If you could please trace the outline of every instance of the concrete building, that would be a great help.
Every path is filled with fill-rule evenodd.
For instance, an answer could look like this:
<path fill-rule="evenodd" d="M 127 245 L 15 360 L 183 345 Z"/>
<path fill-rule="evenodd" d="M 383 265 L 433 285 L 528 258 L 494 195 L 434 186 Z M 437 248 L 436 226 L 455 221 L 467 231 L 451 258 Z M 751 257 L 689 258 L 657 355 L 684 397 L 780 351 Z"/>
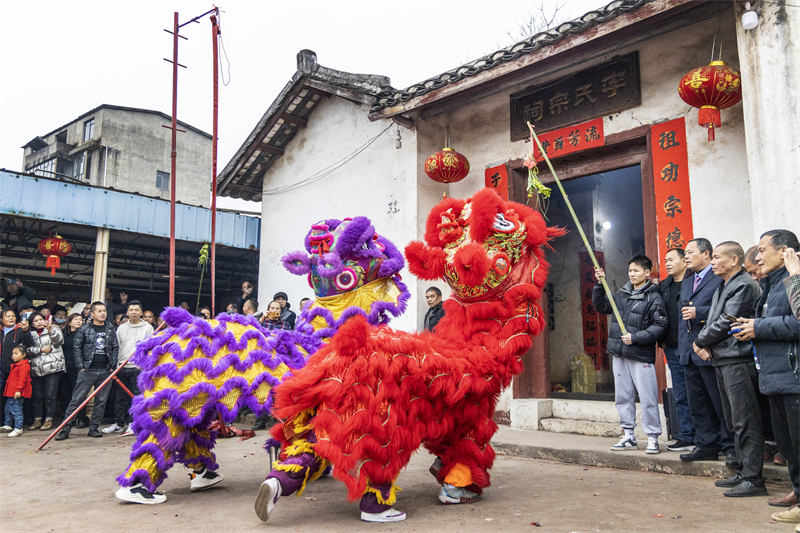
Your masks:
<path fill-rule="evenodd" d="M 170 124 L 171 118 L 166 114 L 156 111 L 103 104 L 81 115 L 71 122 L 25 144 L 22 169 L 27 173 L 79 182 L 86 185 L 104 187 L 168 200 L 170 196 L 170 130 L 161 126 Z M 177 175 L 181 181 L 176 193 L 177 201 L 187 204 L 206 207 L 210 205 L 211 156 L 211 135 L 180 121 L 178 126 L 186 132 L 178 134 L 178 150 Z"/>
<path fill-rule="evenodd" d="M 552 29 L 407 88 L 395 90 L 384 76 L 352 75 L 320 66 L 313 51 L 299 53 L 297 72 L 217 179 L 221 195 L 263 201 L 260 281 L 297 299 L 313 294 L 304 281 L 285 272 L 277 259 L 294 248 L 312 223 L 323 218 L 365 215 L 399 246 L 423 237 L 427 213 L 443 196 L 468 197 L 487 184 L 513 200 L 526 203 L 527 172 L 521 160 L 531 149 L 524 122 L 529 119 L 549 145 L 548 152 L 595 250 L 602 253 L 613 290 L 625 283 L 628 257 L 643 251 L 659 266 L 667 249 L 701 236 L 716 242 L 735 239 L 747 249 L 764 231 L 778 227 L 800 230 L 800 95 L 794 90 L 800 70 L 800 13 L 779 3 L 754 3 L 761 22 L 752 31 L 741 28 L 742 4 L 683 0 L 620 0 Z M 541 302 L 551 325 L 523 358 L 525 369 L 497 408 L 527 413 L 525 427 L 538 428 L 541 416 L 585 419 L 607 409 L 587 409 L 592 401 L 613 401 L 613 385 L 602 338 L 587 335 L 590 319 L 586 317 L 582 245 L 559 191 L 555 190 L 546 213 L 551 224 L 571 228 L 569 235 L 553 242 L 548 296 Z M 678 83 L 688 71 L 708 64 L 713 42 L 727 64 L 740 70 L 743 102 L 722 111 L 722 126 L 711 143 L 705 127 L 698 126 L 698 110 L 684 103 L 678 95 Z M 443 148 L 447 130 L 452 147 L 469 158 L 472 172 L 461 182 L 441 185 L 424 174 L 424 159 Z M 594 394 L 571 392 L 570 359 L 587 352 L 596 367 Z M 417 298 L 410 302 L 406 316 L 391 323 L 400 329 L 422 329 L 425 283 L 405 272 L 403 277 Z M 555 184 L 544 164 L 539 165 L 543 182 Z M 657 365 L 661 386 L 667 386 L 665 365 Z M 547 400 L 522 403 L 527 398 Z"/>

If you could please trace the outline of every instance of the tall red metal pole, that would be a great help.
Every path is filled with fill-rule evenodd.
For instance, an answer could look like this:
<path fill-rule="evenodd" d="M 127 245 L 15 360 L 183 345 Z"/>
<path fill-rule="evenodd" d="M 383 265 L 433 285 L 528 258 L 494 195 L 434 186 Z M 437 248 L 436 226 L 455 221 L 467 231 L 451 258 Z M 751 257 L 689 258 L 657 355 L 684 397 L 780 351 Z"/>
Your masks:
<path fill-rule="evenodd" d="M 170 259 L 169 274 L 170 278 L 169 289 L 169 307 L 175 307 L 175 279 L 176 257 L 176 244 L 175 240 L 176 224 L 175 216 L 176 206 L 176 177 L 177 137 L 177 94 L 178 72 L 178 48 L 179 16 L 178 12 L 174 12 L 173 43 L 173 61 L 172 59 L 173 73 L 172 116 L 171 127 L 171 160 L 170 193 Z"/>
<path fill-rule="evenodd" d="M 216 234 L 216 208 L 217 186 L 217 150 L 218 128 L 218 36 L 220 32 L 215 12 L 210 18 L 212 25 L 213 72 L 213 115 L 212 138 L 212 187 L 211 210 L 211 306 L 212 316 L 216 316 L 215 303 L 215 296 L 216 292 L 215 285 Z"/>

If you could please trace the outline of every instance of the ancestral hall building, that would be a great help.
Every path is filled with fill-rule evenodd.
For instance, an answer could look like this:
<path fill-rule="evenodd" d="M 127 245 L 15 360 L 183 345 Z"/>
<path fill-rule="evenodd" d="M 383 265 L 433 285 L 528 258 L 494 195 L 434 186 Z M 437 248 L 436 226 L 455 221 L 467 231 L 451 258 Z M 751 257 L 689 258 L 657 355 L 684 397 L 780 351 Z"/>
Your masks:
<path fill-rule="evenodd" d="M 521 42 L 399 91 L 383 76 L 349 74 L 320 66 L 313 51 L 300 51 L 295 74 L 218 177 L 221 195 L 262 200 L 264 227 L 282 230 L 262 233 L 260 276 L 294 295 L 312 295 L 305 281 L 285 272 L 277 259 L 300 243 L 303 232 L 321 218 L 365 215 L 399 246 L 423 236 L 425 217 L 442 196 L 467 197 L 486 185 L 516 201 L 526 203 L 527 172 L 520 160 L 530 150 L 526 120 L 536 127 L 596 252 L 603 259 L 613 289 L 625 284 L 628 257 L 643 252 L 660 265 L 667 249 L 702 235 L 712 241 L 737 240 L 747 249 L 763 231 L 774 228 L 800 229 L 797 201 L 800 196 L 800 121 L 797 86 L 800 69 L 800 10 L 777 3 L 754 2 L 761 23 L 749 31 L 742 28 L 743 3 L 677 0 L 621 0 Z M 555 190 L 546 212 L 550 223 L 571 228 L 569 235 L 554 242 L 545 308 L 551 325 L 525 357 L 525 371 L 513 383 L 514 398 L 565 398 L 612 399 L 613 385 L 605 348 L 606 322 L 587 307 L 592 268 L 559 191 Z M 741 71 L 742 102 L 722 111 L 722 124 L 711 142 L 706 128 L 698 125 L 698 110 L 679 98 L 678 83 L 685 74 L 709 63 L 713 43 L 723 62 Z M 428 156 L 443 148 L 448 130 L 452 147 L 470 160 L 471 173 L 459 183 L 443 184 L 428 179 L 422 166 Z M 575 355 L 588 354 L 595 368 L 595 392 L 582 396 L 571 391 L 571 361 Z M 396 327 L 421 330 L 426 283 L 404 276 L 416 298 Z M 544 164 L 539 165 L 544 183 L 554 183 Z"/>

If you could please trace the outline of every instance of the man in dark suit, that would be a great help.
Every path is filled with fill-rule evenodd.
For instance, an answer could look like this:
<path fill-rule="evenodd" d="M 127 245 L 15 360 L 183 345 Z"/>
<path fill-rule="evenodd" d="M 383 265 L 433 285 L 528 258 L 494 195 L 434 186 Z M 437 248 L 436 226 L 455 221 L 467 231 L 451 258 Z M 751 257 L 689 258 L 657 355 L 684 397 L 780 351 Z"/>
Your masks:
<path fill-rule="evenodd" d="M 685 249 L 686 266 L 692 273 L 684 278 L 681 284 L 681 320 L 679 334 L 679 354 L 684 373 L 689 406 L 695 428 L 695 448 L 692 452 L 679 456 L 682 461 L 717 460 L 721 450 L 726 456 L 726 465 L 733 467 L 737 466 L 733 435 L 729 432 L 726 424 L 715 372 L 711 362 L 702 359 L 694 352 L 693 344 L 708 319 L 711 304 L 714 293 L 724 281 L 712 272 L 711 263 L 713 249 L 709 240 L 702 238 L 690 240 Z"/>

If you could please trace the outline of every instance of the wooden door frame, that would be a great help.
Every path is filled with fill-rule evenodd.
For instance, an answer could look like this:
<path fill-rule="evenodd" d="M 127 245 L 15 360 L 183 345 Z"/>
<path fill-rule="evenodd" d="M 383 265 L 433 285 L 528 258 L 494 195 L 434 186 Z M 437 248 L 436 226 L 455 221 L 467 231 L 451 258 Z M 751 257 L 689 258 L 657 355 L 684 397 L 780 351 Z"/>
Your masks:
<path fill-rule="evenodd" d="M 560 180 L 564 181 L 638 165 L 641 171 L 643 214 L 645 241 L 645 251 L 648 257 L 655 258 L 655 272 L 660 271 L 658 248 L 658 243 L 650 125 L 645 125 L 623 132 L 606 136 L 604 147 L 571 154 L 567 156 L 553 159 Z M 549 349 L 549 329 L 545 328 L 543 334 L 534 338 L 532 346 L 522 357 L 524 371 L 513 381 L 513 398 L 549 398 L 551 394 Z M 527 171 L 521 158 L 507 162 L 509 198 L 524 204 L 527 196 Z M 555 181 L 545 164 L 539 163 L 540 178 L 546 185 L 556 188 Z M 666 388 L 666 370 L 664 364 L 655 364 L 659 390 Z M 540 302 L 543 311 L 548 317 L 547 299 L 544 294 Z M 664 360 L 659 348 L 656 360 Z"/>

